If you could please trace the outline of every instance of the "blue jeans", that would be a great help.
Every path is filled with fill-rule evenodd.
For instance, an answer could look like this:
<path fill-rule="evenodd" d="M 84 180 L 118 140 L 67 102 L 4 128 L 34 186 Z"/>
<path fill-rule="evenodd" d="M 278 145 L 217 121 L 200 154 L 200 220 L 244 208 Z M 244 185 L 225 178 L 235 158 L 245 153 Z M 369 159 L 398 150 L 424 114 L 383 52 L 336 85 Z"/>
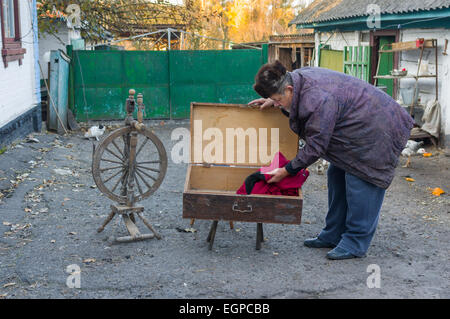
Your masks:
<path fill-rule="evenodd" d="M 326 225 L 318 237 L 322 240 L 334 244 L 356 256 L 364 256 L 369 247 L 377 226 L 380 211 L 384 197 L 385 190 L 361 179 L 331 164 L 328 169 L 327 173 L 328 179 L 328 201 L 329 209 L 326 218 Z"/>

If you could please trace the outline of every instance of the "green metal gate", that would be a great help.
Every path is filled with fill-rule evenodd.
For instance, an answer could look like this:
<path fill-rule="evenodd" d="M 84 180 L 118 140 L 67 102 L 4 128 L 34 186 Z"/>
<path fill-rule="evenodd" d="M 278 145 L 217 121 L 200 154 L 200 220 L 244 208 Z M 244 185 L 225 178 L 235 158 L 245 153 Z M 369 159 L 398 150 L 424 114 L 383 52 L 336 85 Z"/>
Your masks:
<path fill-rule="evenodd" d="M 259 96 L 252 89 L 254 77 L 261 65 L 267 62 L 267 45 L 261 50 L 155 51 L 68 51 L 72 59 L 71 66 L 69 104 L 78 121 L 121 119 L 126 115 L 124 103 L 131 87 L 144 94 L 145 112 L 145 119 L 177 119 L 190 117 L 190 102 L 233 103 L 245 103 Z"/>

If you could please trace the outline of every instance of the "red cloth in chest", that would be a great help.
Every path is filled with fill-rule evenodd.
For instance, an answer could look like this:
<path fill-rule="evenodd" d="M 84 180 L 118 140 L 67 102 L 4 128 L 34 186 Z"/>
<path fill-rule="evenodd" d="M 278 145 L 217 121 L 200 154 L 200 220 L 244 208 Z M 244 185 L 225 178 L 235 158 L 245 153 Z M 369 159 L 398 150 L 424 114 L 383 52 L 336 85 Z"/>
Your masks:
<path fill-rule="evenodd" d="M 294 176 L 290 175 L 286 177 L 278 183 L 267 183 L 267 181 L 271 179 L 274 175 L 265 174 L 277 168 L 281 168 L 285 166 L 289 162 L 281 152 L 277 152 L 274 157 L 270 165 L 266 167 L 262 167 L 258 170 L 264 175 L 265 180 L 263 180 L 256 182 L 250 194 L 286 195 L 285 196 L 299 196 L 299 190 L 309 176 L 309 172 L 305 169 L 302 170 Z M 247 195 L 246 186 L 245 188 L 245 181 L 237 191 L 237 194 Z"/>

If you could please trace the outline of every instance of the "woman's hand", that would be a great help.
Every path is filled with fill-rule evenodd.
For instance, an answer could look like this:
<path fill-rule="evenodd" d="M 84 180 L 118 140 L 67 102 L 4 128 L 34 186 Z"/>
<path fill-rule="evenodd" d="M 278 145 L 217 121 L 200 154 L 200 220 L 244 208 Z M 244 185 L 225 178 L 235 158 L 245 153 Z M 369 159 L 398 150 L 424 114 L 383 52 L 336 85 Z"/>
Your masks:
<path fill-rule="evenodd" d="M 255 105 L 259 106 L 260 110 L 263 110 L 274 106 L 274 102 L 272 99 L 268 98 L 267 99 L 263 98 L 258 98 L 260 99 L 256 99 L 248 103 L 249 106 L 254 105 Z"/>
<path fill-rule="evenodd" d="M 266 183 L 275 183 L 279 182 L 289 175 L 289 174 L 285 168 L 284 167 L 282 168 L 278 168 L 270 172 L 269 172 L 265 174 L 273 175 L 273 177 Z"/>

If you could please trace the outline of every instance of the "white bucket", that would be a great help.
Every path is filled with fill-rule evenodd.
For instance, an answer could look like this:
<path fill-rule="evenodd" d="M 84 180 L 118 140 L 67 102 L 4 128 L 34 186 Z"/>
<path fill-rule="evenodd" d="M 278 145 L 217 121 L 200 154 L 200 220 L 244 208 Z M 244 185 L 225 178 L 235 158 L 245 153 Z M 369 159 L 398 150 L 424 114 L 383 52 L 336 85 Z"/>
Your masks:
<path fill-rule="evenodd" d="M 402 96 L 403 103 L 406 105 L 411 105 L 413 102 L 413 94 L 414 94 L 414 103 L 415 105 L 417 103 L 419 91 L 419 88 L 417 88 L 415 94 L 414 93 L 414 87 L 413 85 L 412 87 L 410 87 L 400 88 L 400 92 Z"/>

